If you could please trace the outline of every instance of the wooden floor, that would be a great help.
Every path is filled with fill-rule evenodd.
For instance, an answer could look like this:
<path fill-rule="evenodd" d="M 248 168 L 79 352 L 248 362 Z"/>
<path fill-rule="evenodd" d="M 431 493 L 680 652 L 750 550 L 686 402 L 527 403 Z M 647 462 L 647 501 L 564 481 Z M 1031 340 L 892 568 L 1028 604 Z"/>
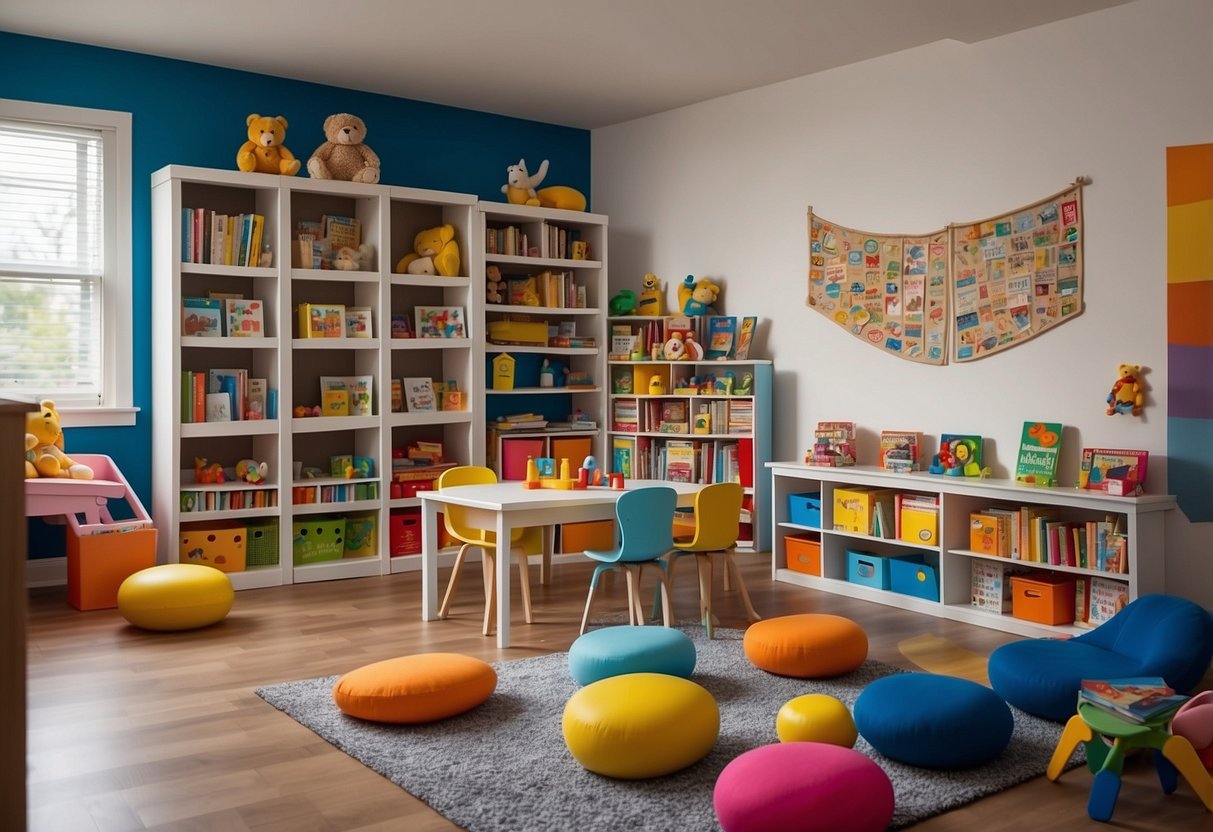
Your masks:
<path fill-rule="evenodd" d="M 116 611 L 76 612 L 67 605 L 63 588 L 31 591 L 29 634 L 29 828 L 35 832 L 117 832 L 121 830 L 290 830 L 400 830 L 424 832 L 457 828 L 409 795 L 254 696 L 253 689 L 269 683 L 342 673 L 369 662 L 422 651 L 456 651 L 494 662 L 566 650 L 576 637 L 591 569 L 587 564 L 558 565 L 553 584 L 541 588 L 532 574 L 536 623 L 528 627 L 517 614 L 512 631 L 516 646 L 502 652 L 480 634 L 481 592 L 478 569 L 468 570 L 449 621 L 420 621 L 420 581 L 416 573 L 240 592 L 230 617 L 215 627 L 179 634 L 147 633 L 128 626 Z M 929 633 L 986 655 L 1011 635 L 769 581 L 769 556 L 739 555 L 756 608 L 765 616 L 802 612 L 840 613 L 861 622 L 870 637 L 870 657 L 912 668 L 896 647 L 901 640 Z M 1053 785 L 1042 778 L 915 826 L 915 830 L 1058 831 L 1110 828 L 1087 820 L 1085 808 L 1091 776 L 1080 768 Z M 1165 797 L 1145 758 L 1130 761 L 1111 828 L 1126 830 L 1213 830 L 1213 820 L 1186 785 Z M 717 585 L 715 605 L 722 627 L 745 627 L 737 592 L 724 593 Z M 693 617 L 697 602 L 695 583 L 688 569 L 676 580 L 676 616 Z M 622 579 L 600 590 L 599 615 L 625 608 Z M 519 806 L 515 830 L 529 830 L 525 806 Z"/>

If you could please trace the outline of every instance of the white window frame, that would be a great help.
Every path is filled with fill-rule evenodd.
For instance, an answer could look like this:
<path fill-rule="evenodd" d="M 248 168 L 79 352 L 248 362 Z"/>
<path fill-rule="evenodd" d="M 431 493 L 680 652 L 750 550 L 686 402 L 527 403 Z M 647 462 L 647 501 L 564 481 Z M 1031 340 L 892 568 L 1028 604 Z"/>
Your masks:
<path fill-rule="evenodd" d="M 132 115 L 126 112 L 39 103 L 0 98 L 0 118 L 99 130 L 103 132 L 104 232 L 104 257 L 102 288 L 102 402 L 96 407 L 58 407 L 64 427 L 107 426 L 133 426 L 138 408 L 133 406 L 132 322 L 132 218 L 131 189 L 132 167 Z M 0 391 L 0 396 L 14 398 L 12 391 Z"/>

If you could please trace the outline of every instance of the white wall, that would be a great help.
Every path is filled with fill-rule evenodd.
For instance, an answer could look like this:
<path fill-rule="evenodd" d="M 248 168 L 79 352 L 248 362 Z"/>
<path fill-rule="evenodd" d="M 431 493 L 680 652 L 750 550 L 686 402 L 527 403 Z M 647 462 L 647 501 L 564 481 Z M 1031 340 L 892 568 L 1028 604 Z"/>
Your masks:
<path fill-rule="evenodd" d="M 668 298 L 686 273 L 721 279 L 726 314 L 758 314 L 763 321 L 758 350 L 775 361 L 775 456 L 801 458 L 818 420 L 854 420 L 861 429 L 860 462 L 875 462 L 875 438 L 882 429 L 916 429 L 936 438 L 943 432 L 980 433 L 997 477 L 1012 475 L 1023 420 L 1038 419 L 1065 423 L 1062 482 L 1076 481 L 1078 450 L 1084 446 L 1141 447 L 1151 452 L 1150 491 L 1166 489 L 1166 271 L 1165 147 L 1213 141 L 1213 4 L 1205 0 L 1140 0 L 1134 3 L 974 45 L 948 41 L 593 131 L 594 210 L 611 215 L 611 289 L 638 288 L 644 272 L 655 272 L 668 284 Z M 934 368 L 905 361 L 863 344 L 805 305 L 807 260 L 806 208 L 844 225 L 882 232 L 921 232 L 1006 212 L 1062 189 L 1080 174 L 1092 180 L 1084 190 L 1085 313 L 1033 341 L 976 362 Z M 1168 589 L 1213 607 L 1213 524 L 1192 527 L 1177 511 L 1168 528 Z M 1120 362 L 1142 363 L 1151 394 L 1143 417 L 1105 416 L 1104 403 Z M 862 33 L 806 32 L 805 49 L 819 37 L 861 37 Z"/>

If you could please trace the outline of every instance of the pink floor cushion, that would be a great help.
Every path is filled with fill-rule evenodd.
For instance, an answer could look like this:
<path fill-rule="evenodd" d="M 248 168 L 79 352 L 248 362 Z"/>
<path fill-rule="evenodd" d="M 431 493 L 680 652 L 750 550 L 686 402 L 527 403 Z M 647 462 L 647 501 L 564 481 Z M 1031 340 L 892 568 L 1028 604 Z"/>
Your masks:
<path fill-rule="evenodd" d="M 794 742 L 767 745 L 745 752 L 726 765 L 715 783 L 713 802 L 718 819 L 725 832 L 841 832 L 881 832 L 887 828 L 894 811 L 894 789 L 886 773 L 870 758 L 849 748 L 814 742 Z"/>

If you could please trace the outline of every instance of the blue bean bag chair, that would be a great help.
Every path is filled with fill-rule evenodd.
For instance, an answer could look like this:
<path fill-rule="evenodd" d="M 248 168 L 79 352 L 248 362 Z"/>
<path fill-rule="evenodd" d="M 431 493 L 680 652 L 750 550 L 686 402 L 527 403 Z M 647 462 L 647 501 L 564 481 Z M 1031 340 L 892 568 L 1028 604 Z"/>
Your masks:
<path fill-rule="evenodd" d="M 1195 603 L 1173 596 L 1157 594 L 1142 596 L 1095 630 L 1070 639 L 1033 639 L 1005 644 L 994 651 L 989 660 L 988 673 L 992 688 L 1010 704 L 1036 716 L 1063 723 L 1076 713 L 1077 695 L 1081 680 L 1139 676 L 1160 676 L 1179 693 L 1189 693 L 1201 679 L 1213 657 L 1213 616 Z"/>

